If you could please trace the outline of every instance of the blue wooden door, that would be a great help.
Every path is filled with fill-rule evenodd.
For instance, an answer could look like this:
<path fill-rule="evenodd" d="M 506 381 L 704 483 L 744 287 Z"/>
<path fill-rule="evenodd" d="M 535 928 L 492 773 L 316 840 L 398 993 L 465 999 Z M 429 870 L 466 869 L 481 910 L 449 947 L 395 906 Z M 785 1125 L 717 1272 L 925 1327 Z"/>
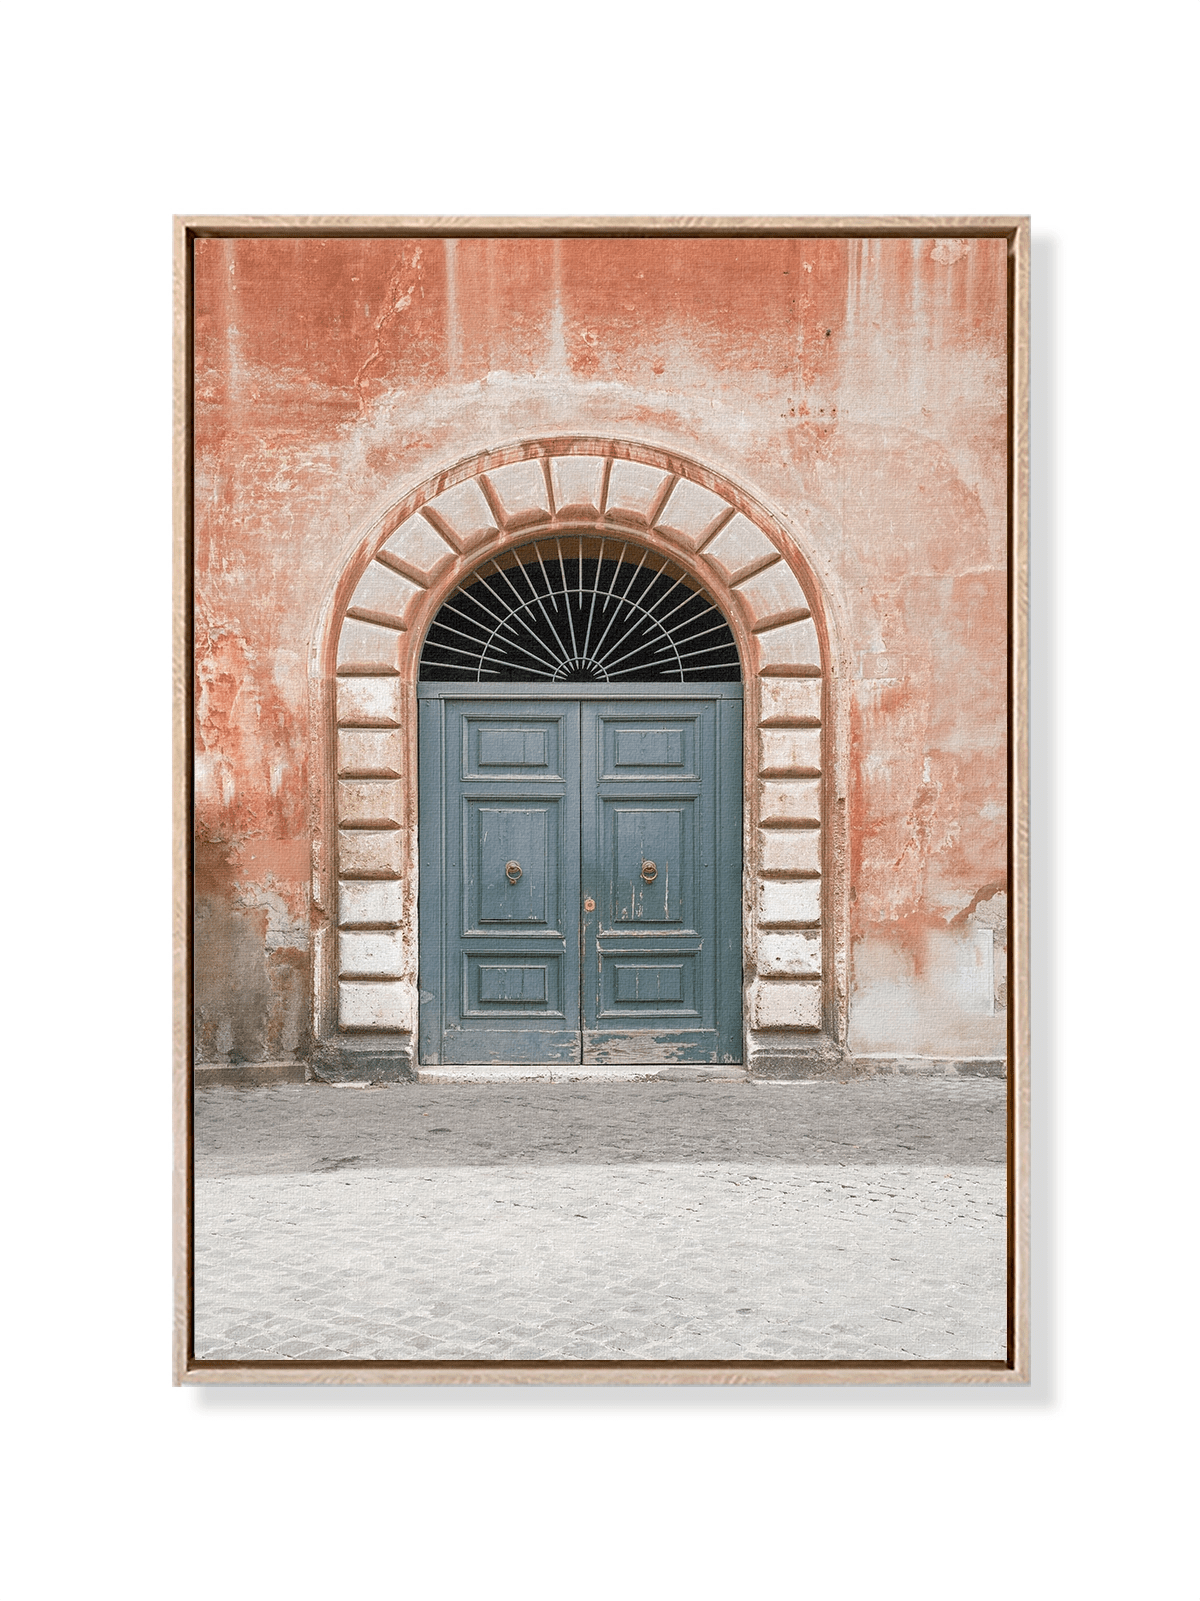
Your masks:
<path fill-rule="evenodd" d="M 420 1052 L 426 1065 L 737 1062 L 741 1051 L 741 685 L 705 686 L 703 693 L 573 685 L 556 694 L 514 683 L 501 699 L 480 699 L 458 686 L 421 684 L 420 695 Z"/>
<path fill-rule="evenodd" d="M 579 704 L 569 700 L 467 700 L 454 698 L 420 700 L 420 878 L 421 1058 L 429 1064 L 576 1063 L 580 1060 L 579 964 Z"/>
<path fill-rule="evenodd" d="M 583 704 L 581 786 L 583 917 L 583 1061 L 592 1063 L 737 1062 L 741 1056 L 741 700 L 727 695 L 719 698 L 613 699 Z"/>

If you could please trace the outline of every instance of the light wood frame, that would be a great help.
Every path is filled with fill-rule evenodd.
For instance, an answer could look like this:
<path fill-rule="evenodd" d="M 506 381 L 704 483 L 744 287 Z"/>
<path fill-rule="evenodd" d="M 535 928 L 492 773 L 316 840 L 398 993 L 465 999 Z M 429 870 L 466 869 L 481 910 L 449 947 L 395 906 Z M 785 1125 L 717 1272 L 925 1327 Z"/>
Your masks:
<path fill-rule="evenodd" d="M 173 1231 L 174 1282 L 173 1373 L 175 1384 L 662 1385 L 1023 1385 L 1030 1380 L 1029 1327 L 1030 1047 L 1028 684 L 1029 218 L 1019 216 L 614 218 L 178 216 L 174 220 L 173 785 L 173 1102 L 174 1124 Z M 1008 479 L 1009 577 L 1009 877 L 1010 889 L 1007 1113 L 1008 1347 L 1004 1361 L 546 1362 L 341 1362 L 319 1363 L 197 1361 L 192 1354 L 193 1095 L 191 959 L 192 937 L 191 847 L 192 669 L 192 247 L 196 238 L 283 237 L 856 237 L 1001 238 L 1007 242 L 1009 334 Z"/>

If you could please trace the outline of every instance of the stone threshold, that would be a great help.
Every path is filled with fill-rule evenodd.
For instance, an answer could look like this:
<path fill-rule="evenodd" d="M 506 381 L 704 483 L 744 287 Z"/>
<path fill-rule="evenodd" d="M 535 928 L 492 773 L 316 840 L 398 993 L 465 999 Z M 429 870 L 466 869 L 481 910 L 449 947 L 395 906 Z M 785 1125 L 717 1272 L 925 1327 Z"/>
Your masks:
<path fill-rule="evenodd" d="M 693 1082 L 797 1083 L 834 1080 L 844 1082 L 871 1077 L 1006 1077 L 1004 1058 L 928 1058 L 878 1055 L 825 1060 L 819 1058 L 789 1057 L 777 1061 L 757 1059 L 751 1071 L 739 1066 L 718 1064 L 527 1065 L 423 1067 L 381 1076 L 365 1064 L 357 1073 L 331 1079 L 313 1072 L 303 1061 L 282 1061 L 196 1064 L 194 1071 L 195 1089 L 215 1087 L 253 1088 L 309 1083 L 338 1087 L 370 1087 L 383 1083 L 459 1084 Z"/>
<path fill-rule="evenodd" d="M 483 1083 L 664 1082 L 748 1081 L 749 1074 L 740 1067 L 715 1064 L 599 1065 L 563 1065 L 554 1067 L 516 1064 L 497 1066 L 418 1067 L 415 1075 L 418 1082 L 430 1084 Z"/>

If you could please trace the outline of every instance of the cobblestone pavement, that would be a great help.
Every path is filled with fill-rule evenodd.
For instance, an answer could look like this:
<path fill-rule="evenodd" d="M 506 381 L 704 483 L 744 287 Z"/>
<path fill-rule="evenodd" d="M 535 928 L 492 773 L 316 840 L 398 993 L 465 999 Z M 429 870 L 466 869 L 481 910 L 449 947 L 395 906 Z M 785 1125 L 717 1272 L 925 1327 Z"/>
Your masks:
<path fill-rule="evenodd" d="M 857 1082 L 407 1086 L 346 1090 L 317 1086 L 200 1092 L 196 1104 L 196 1356 L 217 1359 L 997 1359 L 1005 1348 L 1005 1086 L 994 1080 L 877 1079 Z"/>

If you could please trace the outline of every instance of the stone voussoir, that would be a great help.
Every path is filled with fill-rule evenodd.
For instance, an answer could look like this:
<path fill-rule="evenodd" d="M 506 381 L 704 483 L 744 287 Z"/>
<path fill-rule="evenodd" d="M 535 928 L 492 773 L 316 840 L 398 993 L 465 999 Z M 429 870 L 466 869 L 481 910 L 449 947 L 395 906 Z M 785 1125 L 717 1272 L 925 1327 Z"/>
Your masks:
<path fill-rule="evenodd" d="M 752 630 L 758 632 L 809 617 L 811 608 L 799 580 L 783 558 L 769 566 L 736 583 L 733 592 L 746 614 Z"/>
<path fill-rule="evenodd" d="M 357 584 L 352 595 L 348 614 L 361 616 L 398 628 L 406 627 L 406 615 L 414 600 L 423 593 L 421 587 L 391 567 L 375 559 L 370 563 Z"/>
<path fill-rule="evenodd" d="M 342 626 L 338 644 L 337 669 L 339 674 L 369 676 L 398 674 L 402 633 L 395 628 L 348 617 Z"/>
<path fill-rule="evenodd" d="M 769 674 L 819 677 L 821 672 L 820 648 L 815 624 L 811 617 L 778 626 L 774 626 L 754 635 L 759 657 L 759 671 Z"/>
<path fill-rule="evenodd" d="M 499 532 L 493 512 L 477 479 L 470 478 L 444 491 L 428 503 L 423 512 L 460 552 L 469 551 L 486 540 L 496 538 Z"/>
<path fill-rule="evenodd" d="M 550 458 L 550 472 L 556 512 L 559 516 L 568 511 L 599 519 L 602 509 L 604 480 L 607 463 L 606 458 L 595 456 L 572 455 Z"/>
<path fill-rule="evenodd" d="M 405 520 L 385 542 L 377 554 L 377 560 L 393 564 L 408 576 L 427 581 L 436 575 L 456 559 L 456 551 L 438 531 L 428 519 L 418 513 Z"/>
<path fill-rule="evenodd" d="M 486 476 L 492 497 L 500 512 L 506 529 L 515 529 L 550 520 L 551 508 L 544 469 L 541 460 L 526 460 L 491 470 Z"/>
<path fill-rule="evenodd" d="M 731 516 L 732 508 L 721 496 L 688 479 L 680 478 L 674 486 L 656 522 L 656 526 L 660 531 L 678 538 L 696 549 L 701 548 L 714 530 Z"/>
<path fill-rule="evenodd" d="M 659 468 L 624 459 L 614 459 L 610 471 L 605 511 L 607 517 L 649 525 L 657 502 L 669 475 Z"/>
<path fill-rule="evenodd" d="M 764 532 L 741 513 L 736 513 L 703 549 L 703 560 L 712 566 L 726 583 L 736 585 L 756 570 L 781 560 L 780 552 Z"/>

